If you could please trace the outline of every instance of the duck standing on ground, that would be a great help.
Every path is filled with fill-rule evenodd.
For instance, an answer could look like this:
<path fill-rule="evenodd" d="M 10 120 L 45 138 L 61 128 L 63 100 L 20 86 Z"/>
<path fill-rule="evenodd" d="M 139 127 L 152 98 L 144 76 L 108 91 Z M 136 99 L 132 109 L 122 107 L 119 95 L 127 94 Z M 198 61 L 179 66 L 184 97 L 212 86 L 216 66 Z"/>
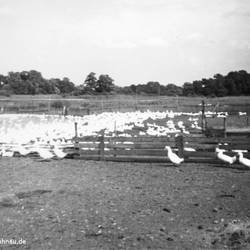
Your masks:
<path fill-rule="evenodd" d="M 54 145 L 53 152 L 56 156 L 57 158 L 62 159 L 66 157 L 67 153 L 66 153 L 61 149 L 59 149 L 57 145 Z"/>
<path fill-rule="evenodd" d="M 14 153 L 13 151 L 6 151 L 5 147 L 4 149 L 3 147 L 0 154 L 2 157 L 13 157 Z"/>
<path fill-rule="evenodd" d="M 173 152 L 170 146 L 165 146 L 165 148 L 168 152 L 168 157 L 171 162 L 176 166 L 179 166 L 183 161 L 184 163 L 184 158 L 180 158 L 178 155 Z"/>
<path fill-rule="evenodd" d="M 250 159 L 244 158 L 243 153 L 244 152 L 238 152 L 239 158 L 239 162 L 243 165 L 249 168 L 250 170 Z"/>
<path fill-rule="evenodd" d="M 48 149 L 44 148 L 38 148 L 38 146 L 35 150 L 35 152 L 37 152 L 42 159 L 47 161 L 51 160 L 54 156 L 55 155 L 51 153 Z"/>
<path fill-rule="evenodd" d="M 31 154 L 31 150 L 29 149 L 28 149 L 22 145 L 18 145 L 15 149 L 14 147 L 14 151 L 18 152 L 20 155 L 25 156 L 29 154 L 30 152 Z"/>
<path fill-rule="evenodd" d="M 229 164 L 230 165 L 231 165 L 236 162 L 237 158 L 236 155 L 232 157 L 224 154 L 223 152 L 227 151 L 223 149 L 216 148 L 216 155 L 218 159 L 224 162 Z"/>

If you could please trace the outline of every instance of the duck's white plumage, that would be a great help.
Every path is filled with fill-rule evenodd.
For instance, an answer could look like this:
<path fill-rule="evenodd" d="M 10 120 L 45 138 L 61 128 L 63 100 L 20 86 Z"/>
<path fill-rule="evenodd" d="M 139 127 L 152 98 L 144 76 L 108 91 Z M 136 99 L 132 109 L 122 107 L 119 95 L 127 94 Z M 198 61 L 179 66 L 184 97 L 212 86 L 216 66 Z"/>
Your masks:
<path fill-rule="evenodd" d="M 172 151 L 171 147 L 167 146 L 165 146 L 165 148 L 168 152 L 168 157 L 171 162 L 177 165 L 181 164 L 184 160 L 185 159 L 181 158 Z"/>
<path fill-rule="evenodd" d="M 31 150 L 24 147 L 25 146 L 20 145 L 13 150 L 19 153 L 21 154 L 19 155 L 25 156 L 29 154 L 30 152 L 31 154 Z"/>
<path fill-rule="evenodd" d="M 53 158 L 54 156 L 48 149 L 42 148 L 36 148 L 36 152 L 38 153 L 40 157 L 47 160 Z"/>
<path fill-rule="evenodd" d="M 62 150 L 57 147 L 59 146 L 54 146 L 53 150 L 54 154 L 58 157 L 56 158 L 62 158 L 66 157 L 67 153 L 66 153 Z"/>
<path fill-rule="evenodd" d="M 189 147 L 185 147 L 184 150 L 186 151 L 193 152 L 197 151 L 193 148 Z"/>
<path fill-rule="evenodd" d="M 226 151 L 223 149 L 216 148 L 217 158 L 221 160 L 226 163 L 232 164 L 236 162 L 237 158 L 236 156 L 230 157 L 232 156 L 224 155 L 226 154 L 222 153 Z"/>
<path fill-rule="evenodd" d="M 3 148 L 1 151 L 1 156 L 4 157 L 13 157 L 14 153 L 13 151 L 7 151 Z"/>
<path fill-rule="evenodd" d="M 245 166 L 249 168 L 250 168 L 250 159 L 244 158 L 244 157 L 242 152 L 238 152 L 239 158 L 239 162 Z"/>

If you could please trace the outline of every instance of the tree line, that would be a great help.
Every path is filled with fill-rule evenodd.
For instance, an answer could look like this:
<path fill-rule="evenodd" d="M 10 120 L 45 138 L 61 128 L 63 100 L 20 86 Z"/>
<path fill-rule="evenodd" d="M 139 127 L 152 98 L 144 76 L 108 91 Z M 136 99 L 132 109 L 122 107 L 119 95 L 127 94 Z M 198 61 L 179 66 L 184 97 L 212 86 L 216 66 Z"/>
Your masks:
<path fill-rule="evenodd" d="M 101 74 L 98 78 L 94 72 L 89 73 L 81 85 L 75 85 L 69 78 L 65 77 L 61 79 L 57 78 L 47 79 L 44 78 L 41 73 L 35 70 L 29 70 L 31 71 L 13 72 L 9 72 L 6 76 L 0 74 L 0 95 L 25 94 L 29 95 L 44 94 L 49 94 L 72 95 L 78 96 L 88 94 L 94 95 L 101 94 L 126 94 L 133 95 L 140 94 L 150 95 L 187 96 L 203 96 L 216 97 L 238 95 L 250 95 L 250 74 L 243 70 L 230 72 L 226 75 L 217 74 L 210 78 L 205 78 L 191 82 L 186 82 L 180 87 L 172 83 L 163 85 L 156 81 L 151 81 L 145 84 L 133 84 L 128 86 L 122 87 L 115 85 L 113 80 L 108 74 Z"/>

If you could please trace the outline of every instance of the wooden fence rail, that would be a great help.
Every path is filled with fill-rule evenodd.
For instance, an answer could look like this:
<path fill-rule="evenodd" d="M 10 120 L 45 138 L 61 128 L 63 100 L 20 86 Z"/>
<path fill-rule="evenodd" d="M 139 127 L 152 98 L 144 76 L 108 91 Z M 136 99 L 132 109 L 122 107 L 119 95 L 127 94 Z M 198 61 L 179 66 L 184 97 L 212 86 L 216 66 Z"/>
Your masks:
<path fill-rule="evenodd" d="M 176 152 L 180 157 L 184 157 L 185 162 L 197 162 L 220 163 L 216 156 L 215 149 L 217 147 L 226 149 L 228 155 L 234 155 L 237 153 L 232 150 L 249 150 L 243 155 L 249 158 L 250 156 L 250 132 L 248 136 L 243 136 L 221 137 L 207 137 L 203 134 L 195 135 L 196 136 L 188 135 L 185 136 L 181 135 L 168 137 L 168 136 L 161 137 L 151 136 L 129 137 L 105 137 L 103 133 L 101 136 L 92 136 L 77 138 L 75 138 L 76 142 L 75 147 L 77 150 L 78 154 L 77 158 L 85 159 L 100 160 L 144 162 L 169 162 L 167 155 L 167 151 L 164 149 L 166 145 L 170 146 L 174 152 Z"/>

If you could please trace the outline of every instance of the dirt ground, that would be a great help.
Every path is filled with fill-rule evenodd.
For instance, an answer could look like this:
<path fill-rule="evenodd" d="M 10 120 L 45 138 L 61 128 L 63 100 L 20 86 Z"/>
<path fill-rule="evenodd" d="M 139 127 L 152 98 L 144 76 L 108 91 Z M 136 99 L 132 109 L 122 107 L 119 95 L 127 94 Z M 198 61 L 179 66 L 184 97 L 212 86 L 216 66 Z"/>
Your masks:
<path fill-rule="evenodd" d="M 179 169 L 170 164 L 124 163 L 87 161 L 69 159 L 46 162 L 38 162 L 34 159 L 20 158 L 0 158 L 0 239 L 26 239 L 26 245 L 0 245 L 0 249 L 61 249 L 174 249 L 250 249 L 250 171 L 246 171 L 203 164 L 183 164 Z"/>

